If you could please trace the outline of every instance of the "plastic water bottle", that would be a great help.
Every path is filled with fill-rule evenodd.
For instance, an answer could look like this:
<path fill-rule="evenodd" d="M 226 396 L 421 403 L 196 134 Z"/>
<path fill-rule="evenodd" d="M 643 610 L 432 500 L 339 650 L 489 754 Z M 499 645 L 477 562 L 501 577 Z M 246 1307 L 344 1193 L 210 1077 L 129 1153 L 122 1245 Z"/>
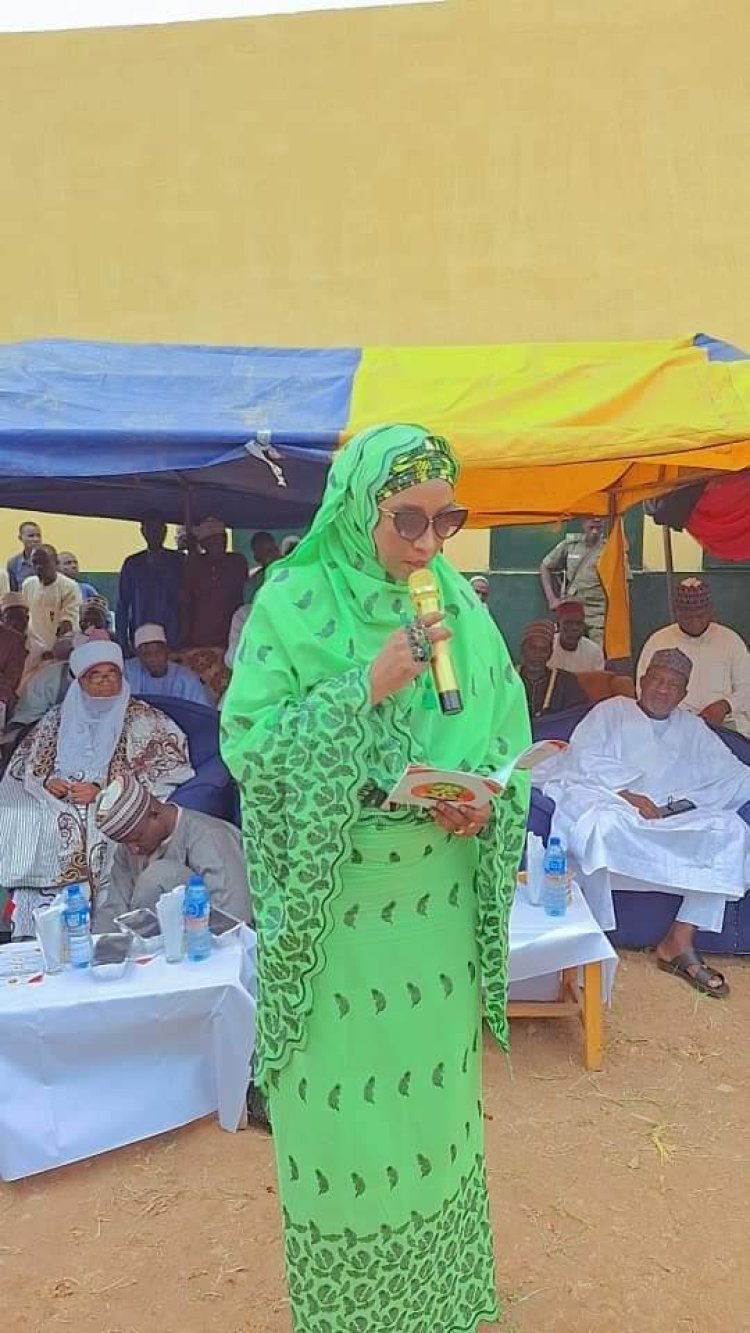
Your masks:
<path fill-rule="evenodd" d="M 210 956 L 212 949 L 212 938 L 209 930 L 210 894 L 201 876 L 192 874 L 185 891 L 183 911 L 185 928 L 185 948 L 188 961 L 202 961 Z"/>
<path fill-rule="evenodd" d="M 552 917 L 563 917 L 567 910 L 567 856 L 559 837 L 549 837 L 544 863 L 544 881 L 542 903 L 545 913 Z"/>
<path fill-rule="evenodd" d="M 81 969 L 89 967 L 91 963 L 91 942 L 90 907 L 80 884 L 69 885 L 66 894 L 66 903 L 63 914 L 63 918 L 68 948 L 68 956 L 70 964 L 73 968 Z"/>

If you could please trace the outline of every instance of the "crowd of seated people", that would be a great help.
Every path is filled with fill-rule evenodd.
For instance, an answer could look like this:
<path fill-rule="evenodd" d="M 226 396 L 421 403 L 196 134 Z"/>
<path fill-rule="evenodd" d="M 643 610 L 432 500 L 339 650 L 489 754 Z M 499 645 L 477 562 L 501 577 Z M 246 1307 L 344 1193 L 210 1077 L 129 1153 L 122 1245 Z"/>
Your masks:
<path fill-rule="evenodd" d="M 690 678 L 681 707 L 696 714 L 712 725 L 728 727 L 750 737 L 750 654 L 742 636 L 716 620 L 710 586 L 704 578 L 692 577 L 681 579 L 674 591 L 675 622 L 653 633 L 644 644 L 633 678 L 607 671 L 604 655 L 599 643 L 588 637 L 585 605 L 578 599 L 559 600 L 555 610 L 556 621 L 533 621 L 522 631 L 520 673 L 525 685 L 532 718 L 560 712 L 587 701 L 592 703 L 617 694 L 635 698 L 638 684 L 656 650 L 678 648 L 691 662 Z"/>
<path fill-rule="evenodd" d="M 81 881 L 94 885 L 107 874 L 109 847 L 97 828 L 93 805 L 102 787 L 115 778 L 129 773 L 156 796 L 166 796 L 193 776 L 185 735 L 168 716 L 133 696 L 124 677 L 122 650 L 103 629 L 85 637 L 70 654 L 69 667 L 72 679 L 62 703 L 51 707 L 14 750 L 0 784 L 0 883 L 13 894 L 12 924 L 15 937 L 34 934 L 33 910 L 51 900 L 64 884 Z"/>
<path fill-rule="evenodd" d="M 166 548 L 166 524 L 152 513 L 141 524 L 146 549 L 126 558 L 121 572 L 115 626 L 105 601 L 92 584 L 81 581 L 77 557 L 44 544 L 39 526 L 27 521 L 20 529 L 21 552 L 9 560 L 0 595 L 0 736 L 5 773 L 0 784 L 0 884 L 14 891 L 16 933 L 30 933 L 32 909 L 73 876 L 92 877 L 113 858 L 115 841 L 122 844 L 117 863 L 124 888 L 113 891 L 111 901 L 144 902 L 158 876 L 150 860 L 163 860 L 166 845 L 192 866 L 201 831 L 191 811 L 187 816 L 161 800 L 192 774 L 185 737 L 170 717 L 135 696 L 174 698 L 214 708 L 223 693 L 252 602 L 271 565 L 290 551 L 298 539 L 288 537 L 280 547 L 269 533 L 256 533 L 251 545 L 257 565 L 250 575 L 243 555 L 228 551 L 225 525 L 211 518 L 185 534 L 175 550 Z M 632 732 L 647 712 L 655 658 L 673 685 L 671 713 L 691 713 L 697 721 L 728 726 L 750 736 L 750 657 L 741 637 L 715 620 L 709 585 L 701 578 L 682 579 L 675 592 L 676 623 L 656 632 L 644 647 L 635 680 L 608 673 L 598 635 L 589 635 L 583 598 L 557 599 L 553 619 L 534 621 L 522 631 L 520 670 L 532 718 L 538 719 L 619 695 L 608 714 L 592 709 L 586 727 L 624 718 Z M 128 790 L 132 778 L 153 798 L 146 812 L 138 807 L 134 834 L 118 839 L 94 807 L 102 789 L 115 779 Z M 683 916 L 661 953 L 668 964 L 691 953 L 692 941 L 680 927 L 704 927 L 719 914 L 715 895 L 694 922 Z M 640 819 L 653 819 L 656 800 L 642 782 L 635 802 L 615 793 Z M 214 833 L 227 867 L 234 865 L 236 837 L 224 828 Z M 696 963 L 688 962 L 687 975 L 701 977 L 711 994 L 724 992 Z M 143 736 L 160 736 L 158 773 L 142 757 L 154 751 Z M 599 884 L 598 915 L 607 921 L 612 888 Z M 486 603 L 488 582 L 477 578 L 474 591 Z M 587 740 L 587 728 L 581 723 L 573 750 Z M 680 653 L 664 667 L 661 651 Z M 576 843 L 573 816 L 566 835 Z M 566 818 L 563 792 L 560 819 Z"/>
<path fill-rule="evenodd" d="M 89 885 L 97 905 L 95 924 L 102 928 L 128 905 L 153 904 L 161 891 L 193 871 L 205 875 L 216 904 L 247 920 L 250 912 L 247 879 L 237 830 L 215 816 L 175 806 L 166 798 L 194 776 L 187 738 L 175 721 L 151 701 L 175 699 L 215 710 L 230 673 L 225 661 L 234 620 L 235 647 L 268 566 L 292 549 L 297 539 L 288 538 L 283 552 L 269 533 L 256 533 L 252 545 L 257 564 L 249 583 L 245 556 L 227 550 L 227 528 L 211 518 L 184 535 L 177 549 L 166 548 L 166 523 L 149 513 L 141 525 L 146 549 L 126 558 L 120 574 L 116 618 L 94 586 L 81 578 L 78 558 L 44 543 L 39 525 L 28 520 L 19 530 L 20 552 L 7 562 L 0 588 L 0 884 L 10 894 L 0 932 L 10 924 L 15 939 L 34 934 L 33 913 L 67 884 L 81 880 Z"/>
<path fill-rule="evenodd" d="M 65 666 L 71 677 L 62 703 L 51 706 L 15 749 L 0 782 L 0 882 L 10 892 L 4 922 L 17 940 L 34 934 L 34 910 L 48 904 L 63 887 L 76 881 L 86 884 L 94 902 L 94 929 L 109 929 L 117 913 L 141 905 L 154 906 L 160 894 L 195 872 L 204 875 L 215 904 L 246 920 L 250 919 L 249 892 L 238 830 L 214 816 L 178 807 L 167 799 L 194 776 L 186 735 L 168 715 L 130 692 L 121 647 L 102 629 L 77 638 Z"/>
<path fill-rule="evenodd" d="M 159 515 L 148 512 L 140 526 L 146 548 L 126 558 L 120 571 L 116 618 L 94 585 L 82 578 L 77 555 L 45 544 L 39 524 L 28 520 L 19 527 L 20 552 L 7 560 L 0 585 L 0 741 L 6 758 L 10 746 L 51 708 L 62 703 L 72 678 L 67 663 L 79 635 L 105 629 L 122 647 L 127 681 L 135 694 L 167 695 L 214 708 L 224 692 L 243 627 L 268 566 L 293 550 L 300 538 L 289 535 L 279 545 L 268 532 L 256 532 L 250 544 L 257 564 L 250 572 L 243 554 L 227 551 L 228 535 L 223 523 L 210 517 L 190 530 L 180 529 L 176 549 L 166 547 L 167 525 Z"/>

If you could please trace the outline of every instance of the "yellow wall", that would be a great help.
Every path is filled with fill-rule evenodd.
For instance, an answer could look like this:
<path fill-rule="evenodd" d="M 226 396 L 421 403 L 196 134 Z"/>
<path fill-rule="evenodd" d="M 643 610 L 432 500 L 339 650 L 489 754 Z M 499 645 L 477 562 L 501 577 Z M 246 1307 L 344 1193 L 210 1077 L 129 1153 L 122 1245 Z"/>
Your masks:
<path fill-rule="evenodd" d="M 703 551 L 699 543 L 687 532 L 672 532 L 673 566 L 676 572 L 690 572 L 701 571 L 703 564 Z M 655 524 L 651 517 L 645 516 L 643 532 L 643 569 L 662 572 L 665 568 L 663 528 Z"/>
<path fill-rule="evenodd" d="M 445 4 L 117 30 L 0 37 L 0 130 L 4 159 L 1 338 L 60 336 L 274 343 L 464 342 L 668 336 L 703 329 L 750 345 L 747 239 L 750 234 L 746 0 L 727 0 L 718 8 L 701 0 L 447 0 Z"/>
<path fill-rule="evenodd" d="M 32 511 L 0 510 L 0 563 L 21 549 L 18 534 L 20 523 L 29 520 L 37 522 L 41 528 L 43 540 L 54 546 L 58 552 L 70 551 L 77 555 L 81 570 L 93 572 L 114 572 L 119 570 L 125 557 L 143 548 L 144 544 L 139 525 L 134 522 L 49 514 Z M 176 528 L 168 524 L 166 545 L 173 548 L 176 544 Z M 229 549 L 233 545 L 230 532 Z"/>
<path fill-rule="evenodd" d="M 446 0 L 445 4 L 131 29 L 0 37 L 0 141 L 4 144 L 0 340 L 47 336 L 250 343 L 464 342 L 661 337 L 705 329 L 750 347 L 747 2 L 727 0 L 718 9 L 702 0 Z M 44 518 L 45 533 L 88 559 L 88 527 L 77 520 L 69 531 Z M 118 559 L 134 542 L 120 527 L 105 539 Z"/>
<path fill-rule="evenodd" d="M 481 529 L 467 529 L 460 532 L 446 544 L 445 553 L 452 562 L 460 569 L 475 571 L 485 571 L 489 568 L 490 556 L 490 535 L 489 530 Z"/>
<path fill-rule="evenodd" d="M 113 571 L 119 569 L 125 556 L 144 546 L 137 524 L 96 518 L 82 518 L 47 514 L 30 511 L 0 510 L 0 562 L 5 563 L 6 558 L 21 549 L 17 534 L 20 523 L 28 519 L 39 523 L 44 541 L 48 542 L 61 551 L 71 551 L 78 556 L 81 569 L 92 571 Z"/>

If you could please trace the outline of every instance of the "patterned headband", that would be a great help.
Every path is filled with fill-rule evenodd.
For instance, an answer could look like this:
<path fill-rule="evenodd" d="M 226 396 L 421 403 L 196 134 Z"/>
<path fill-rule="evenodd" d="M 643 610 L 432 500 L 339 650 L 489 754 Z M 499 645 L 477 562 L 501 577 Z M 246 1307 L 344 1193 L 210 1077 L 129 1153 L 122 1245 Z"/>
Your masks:
<path fill-rule="evenodd" d="M 377 493 L 378 503 L 406 489 L 434 479 L 444 480 L 453 486 L 458 476 L 458 465 L 447 441 L 440 436 L 425 436 L 423 440 L 413 448 L 398 455 L 393 459 L 385 482 Z"/>

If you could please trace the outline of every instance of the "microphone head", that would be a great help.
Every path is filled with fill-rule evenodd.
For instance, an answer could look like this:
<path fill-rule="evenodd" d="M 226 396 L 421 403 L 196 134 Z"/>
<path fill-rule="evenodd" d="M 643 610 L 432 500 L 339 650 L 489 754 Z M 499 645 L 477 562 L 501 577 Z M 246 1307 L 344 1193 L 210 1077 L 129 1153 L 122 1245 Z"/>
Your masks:
<path fill-rule="evenodd" d="M 412 598 L 427 596 L 438 596 L 439 592 L 437 581 L 432 571 L 426 567 L 412 571 L 408 578 L 408 586 Z"/>

